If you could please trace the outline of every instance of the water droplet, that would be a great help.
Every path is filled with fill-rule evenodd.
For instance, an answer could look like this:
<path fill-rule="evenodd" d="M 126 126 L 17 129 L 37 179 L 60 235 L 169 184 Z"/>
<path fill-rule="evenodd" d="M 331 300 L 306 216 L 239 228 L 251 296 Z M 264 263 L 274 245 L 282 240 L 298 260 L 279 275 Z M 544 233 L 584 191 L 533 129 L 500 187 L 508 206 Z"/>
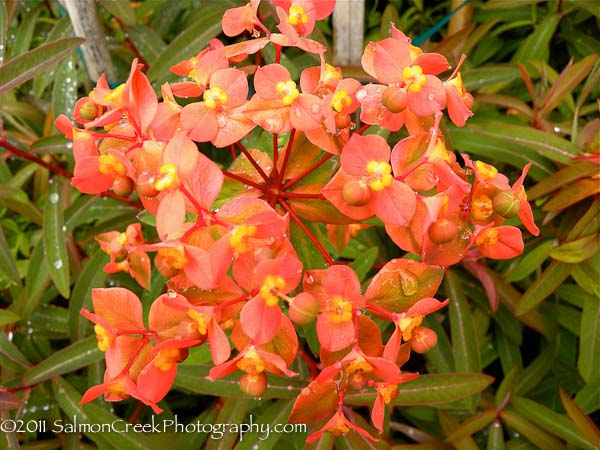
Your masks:
<path fill-rule="evenodd" d="M 367 94 L 366 90 L 363 88 L 364 89 L 359 89 L 356 94 L 356 97 L 359 102 L 360 102 L 366 98 Z"/>
<path fill-rule="evenodd" d="M 319 113 L 321 109 L 319 104 L 315 103 L 311 106 L 311 111 L 315 114 Z"/>
<path fill-rule="evenodd" d="M 349 127 L 350 130 L 355 130 L 356 126 L 357 125 L 353 122 L 350 122 Z"/>
<path fill-rule="evenodd" d="M 71 149 L 72 149 L 73 145 L 72 142 L 67 142 L 66 144 L 66 148 Z"/>
<path fill-rule="evenodd" d="M 341 135 L 341 130 L 337 129 L 336 130 L 334 134 L 337 138 L 338 137 Z"/>
<path fill-rule="evenodd" d="M 51 193 L 48 198 L 49 202 L 53 204 L 56 204 L 59 200 L 60 199 L 58 194 L 56 193 Z"/>
<path fill-rule="evenodd" d="M 227 116 L 223 113 L 217 115 L 217 123 L 219 128 L 222 128 L 226 126 L 227 122 Z"/>
<path fill-rule="evenodd" d="M 293 386 L 289 385 L 288 384 L 287 389 L 288 391 L 292 391 L 294 388 Z"/>
<path fill-rule="evenodd" d="M 273 245 L 275 241 L 275 238 L 274 237 L 270 237 L 266 240 L 266 244 L 269 245 Z"/>
<path fill-rule="evenodd" d="M 464 170 L 466 175 L 469 176 L 473 174 L 473 172 L 471 168 L 467 167 Z"/>
<path fill-rule="evenodd" d="M 65 225 L 62 226 L 62 231 L 65 232 L 67 231 L 67 226 Z"/>
<path fill-rule="evenodd" d="M 313 284 L 315 280 L 314 279 L 313 275 L 308 275 L 305 280 L 307 284 Z"/>
<path fill-rule="evenodd" d="M 54 261 L 53 266 L 57 269 L 59 269 L 63 267 L 63 263 L 61 259 L 57 259 L 59 260 Z"/>
<path fill-rule="evenodd" d="M 37 407 L 36 406 L 32 406 L 30 409 L 31 414 L 32 413 L 35 413 L 37 409 Z"/>
<path fill-rule="evenodd" d="M 402 269 L 398 269 L 398 275 L 400 283 L 401 291 L 405 296 L 409 296 L 414 295 L 417 291 L 419 287 L 419 283 L 417 278 L 412 272 Z"/>
<path fill-rule="evenodd" d="M 257 450 L 259 449 L 259 445 L 257 444 L 253 444 L 252 447 L 253 450 Z"/>
<path fill-rule="evenodd" d="M 50 405 L 44 405 L 42 408 L 43 411 L 49 411 L 50 409 Z"/>
<path fill-rule="evenodd" d="M 72 79 L 69 77 L 68 76 L 65 80 L 66 83 L 71 83 Z"/>
<path fill-rule="evenodd" d="M 461 239 L 466 240 L 470 239 L 472 235 L 471 231 L 467 229 L 463 230 L 462 230 L 460 235 Z"/>
<path fill-rule="evenodd" d="M 7 338 L 9 342 L 12 342 L 13 338 L 13 332 L 11 331 L 9 331 L 7 335 Z"/>
<path fill-rule="evenodd" d="M 427 99 L 431 101 L 433 101 L 435 97 L 433 93 L 429 93 L 427 96 Z"/>
<path fill-rule="evenodd" d="M 33 330 L 32 328 L 28 328 L 27 331 L 27 335 L 31 335 L 33 334 Z"/>
<path fill-rule="evenodd" d="M 560 128 L 561 127 L 555 126 L 554 126 L 553 130 L 555 133 L 559 133 L 561 131 Z"/>
<path fill-rule="evenodd" d="M 168 290 L 167 294 L 169 298 L 175 298 L 177 297 L 177 293 L 176 292 L 172 290 Z"/>
<path fill-rule="evenodd" d="M 433 172 L 429 172 L 427 176 L 427 177 L 430 182 L 431 183 L 435 185 L 438 183 L 439 179 L 439 177 Z"/>

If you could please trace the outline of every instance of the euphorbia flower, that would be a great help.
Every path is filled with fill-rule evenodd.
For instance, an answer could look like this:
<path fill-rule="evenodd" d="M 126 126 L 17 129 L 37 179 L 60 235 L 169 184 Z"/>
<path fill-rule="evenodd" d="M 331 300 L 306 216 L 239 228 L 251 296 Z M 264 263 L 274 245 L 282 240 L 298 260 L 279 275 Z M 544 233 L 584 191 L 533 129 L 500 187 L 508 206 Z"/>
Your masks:
<path fill-rule="evenodd" d="M 511 259 L 523 253 L 524 245 L 521 232 L 518 228 L 510 226 L 501 226 L 497 227 L 485 228 L 475 234 L 475 243 L 484 256 L 494 259 Z"/>
<path fill-rule="evenodd" d="M 216 147 L 224 147 L 238 141 L 256 126 L 239 107 L 245 104 L 247 100 L 248 90 L 246 75 L 241 70 L 229 68 L 215 71 L 210 78 L 210 88 L 203 93 L 203 101 L 185 106 L 181 112 L 181 124 L 183 129 L 187 131 L 190 138 L 199 142 L 211 141 Z"/>
<path fill-rule="evenodd" d="M 376 438 L 370 435 L 367 431 L 348 420 L 345 416 L 340 405 L 340 406 L 336 413 L 325 423 L 321 429 L 308 436 L 306 443 L 309 444 L 317 440 L 326 432 L 330 432 L 335 436 L 340 436 L 347 433 L 351 430 L 354 430 L 366 438 L 374 442 L 379 442 Z"/>
<path fill-rule="evenodd" d="M 395 179 L 390 162 L 390 149 L 386 141 L 381 136 L 373 135 L 362 136 L 354 134 L 343 149 L 341 157 L 341 168 L 333 179 L 322 190 L 323 195 L 342 212 L 353 219 L 360 220 L 366 219 L 374 214 L 386 223 L 392 225 L 406 225 L 413 216 L 416 205 L 416 197 L 412 189 L 402 182 Z"/>
<path fill-rule="evenodd" d="M 247 30 L 254 37 L 258 37 L 260 33 L 259 29 L 267 30 L 258 18 L 257 11 L 261 0 L 252 0 L 245 5 L 240 7 L 227 9 L 223 15 L 222 22 L 222 27 L 224 34 L 230 37 L 236 36 Z"/>
<path fill-rule="evenodd" d="M 312 33 L 315 25 L 315 21 L 328 16 L 332 12 L 335 5 L 335 1 L 318 1 L 300 0 L 288 1 L 275 1 L 277 14 L 280 21 L 278 28 L 281 32 L 281 34 L 272 33 L 270 37 L 271 41 L 275 44 L 285 46 L 294 46 L 311 53 L 323 53 L 327 49 L 322 44 L 304 37 Z"/>
<path fill-rule="evenodd" d="M 193 57 L 171 68 L 171 71 L 181 76 L 185 76 L 192 79 L 193 82 L 186 81 L 173 84 L 171 88 L 174 94 L 179 97 L 198 97 L 204 93 L 208 86 L 210 78 L 215 71 L 226 69 L 230 66 L 224 54 L 220 51 L 224 45 L 216 39 L 211 41 L 211 46 L 203 50 L 195 57 Z"/>
<path fill-rule="evenodd" d="M 254 80 L 256 94 L 246 106 L 245 110 L 251 119 L 267 131 L 275 133 L 284 133 L 289 131 L 293 128 L 304 131 L 315 129 L 321 126 L 321 102 L 319 98 L 313 95 L 300 93 L 296 84 L 285 67 L 279 64 L 270 64 L 257 69 Z"/>

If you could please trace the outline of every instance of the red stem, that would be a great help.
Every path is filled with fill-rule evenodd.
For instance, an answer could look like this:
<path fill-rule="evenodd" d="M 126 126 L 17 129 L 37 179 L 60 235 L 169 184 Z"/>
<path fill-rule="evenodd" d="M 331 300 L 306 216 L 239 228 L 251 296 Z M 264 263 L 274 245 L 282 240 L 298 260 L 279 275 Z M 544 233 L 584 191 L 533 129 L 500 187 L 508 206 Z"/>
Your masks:
<path fill-rule="evenodd" d="M 319 199 L 323 200 L 325 199 L 323 195 L 319 193 L 319 194 L 304 193 L 286 192 L 282 192 L 279 196 L 283 198 L 288 198 L 309 199 Z"/>
<path fill-rule="evenodd" d="M 111 138 L 119 140 L 123 140 L 133 142 L 137 142 L 137 137 L 120 135 L 107 133 L 93 132 L 91 132 L 93 136 L 100 139 Z"/>
<path fill-rule="evenodd" d="M 222 173 L 226 176 L 230 178 L 234 179 L 244 184 L 246 184 L 260 190 L 264 192 L 266 190 L 265 186 L 256 183 L 243 177 L 228 171 L 224 169 L 222 169 Z"/>
<path fill-rule="evenodd" d="M 286 183 L 282 186 L 282 190 L 288 189 L 294 186 L 298 182 L 318 168 L 319 166 L 323 164 L 334 156 L 333 154 L 329 153 L 314 164 L 301 174 Z"/>
<path fill-rule="evenodd" d="M 234 304 L 239 303 L 248 299 L 248 295 L 244 295 L 235 299 L 227 301 L 223 303 L 219 304 L 214 307 L 214 311 L 218 311 L 223 309 Z"/>
<path fill-rule="evenodd" d="M 242 142 L 237 142 L 236 144 L 241 151 L 242 151 L 249 161 L 257 171 L 267 184 L 270 180 L 271 179 L 269 177 L 258 164 L 254 159 L 247 149 L 240 143 Z"/>
<path fill-rule="evenodd" d="M 280 62 L 282 48 L 281 45 L 275 44 L 276 52 L 276 57 L 275 62 L 279 64 Z"/>
<path fill-rule="evenodd" d="M 72 178 L 73 174 L 64 169 L 46 162 L 42 159 L 28 153 L 11 144 L 6 141 L 0 141 L 0 146 L 6 148 L 11 153 L 15 154 L 39 165 L 59 175 L 63 176 L 67 178 Z"/>
<path fill-rule="evenodd" d="M 311 373 L 311 379 L 315 379 L 318 375 L 320 372 L 316 362 L 313 359 L 303 348 L 299 348 L 299 354 L 306 363 Z"/>
<path fill-rule="evenodd" d="M 277 133 L 273 133 L 273 167 L 272 176 L 274 180 L 278 180 L 279 179 L 278 168 L 278 159 L 279 155 L 278 142 L 278 135 Z"/>
<path fill-rule="evenodd" d="M 142 338 L 139 345 L 134 352 L 128 362 L 119 375 L 120 376 L 128 373 L 133 363 L 137 357 L 141 352 L 145 345 L 149 343 L 149 339 L 146 335 L 144 338 Z"/>
<path fill-rule="evenodd" d="M 140 401 L 138 401 L 138 403 L 136 407 L 129 420 L 130 425 L 131 424 L 133 424 L 137 423 L 139 415 L 142 409 L 143 405 L 144 404 Z"/>
<path fill-rule="evenodd" d="M 360 129 L 355 132 L 357 134 L 361 135 L 372 125 L 368 124 L 364 124 Z"/>
<path fill-rule="evenodd" d="M 333 260 L 326 250 L 320 243 L 317 239 L 296 214 L 285 201 L 280 200 L 279 203 L 290 215 L 293 220 L 297 223 L 324 258 L 328 265 L 333 265 L 334 261 Z"/>
<path fill-rule="evenodd" d="M 295 136 L 296 130 L 294 127 L 291 131 L 289 139 L 286 148 L 283 161 L 279 175 L 277 179 L 277 183 L 279 186 L 283 182 L 292 147 Z"/>

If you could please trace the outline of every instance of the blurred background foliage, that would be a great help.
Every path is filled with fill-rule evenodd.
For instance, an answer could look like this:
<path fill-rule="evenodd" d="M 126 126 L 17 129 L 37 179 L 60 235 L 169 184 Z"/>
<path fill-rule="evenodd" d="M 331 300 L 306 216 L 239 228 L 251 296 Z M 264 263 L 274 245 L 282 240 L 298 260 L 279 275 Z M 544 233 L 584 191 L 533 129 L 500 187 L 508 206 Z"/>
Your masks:
<path fill-rule="evenodd" d="M 600 201 L 599 194 L 600 124 L 598 114 L 600 83 L 600 41 L 598 35 L 600 11 L 597 0 L 490 0 L 486 1 L 370 0 L 365 3 L 365 42 L 389 37 L 391 21 L 429 51 L 444 53 L 455 65 L 463 52 L 469 55 L 462 69 L 464 82 L 475 98 L 474 116 L 463 129 L 444 124 L 448 147 L 493 164 L 515 181 L 525 163 L 533 163 L 525 184 L 541 232 L 539 237 L 526 236 L 525 254 L 511 261 L 471 261 L 449 270 L 438 298 L 452 298 L 449 309 L 435 314 L 427 323 L 439 336 L 438 346 L 423 357 L 413 357 L 405 370 L 431 374 L 467 373 L 493 376 L 491 385 L 483 379 L 442 375 L 444 382 L 422 383 L 413 397 L 401 395 L 396 401 L 381 443 L 372 445 L 353 435 L 320 440 L 317 448 L 528 449 L 600 449 L 600 367 Z M 163 289 L 164 279 L 155 271 L 150 291 L 143 292 L 127 275 L 105 275 L 99 268 L 108 260 L 92 238 L 100 232 L 123 228 L 136 220 L 136 205 L 105 197 L 83 196 L 71 188 L 67 178 L 74 165 L 70 145 L 52 125 L 59 113 L 71 114 L 75 100 L 93 87 L 66 9 L 58 1 L 3 0 L 0 4 L 0 93 L 2 132 L 0 136 L 0 386 L 0 419 L 51 420 L 65 419 L 99 424 L 134 414 L 135 402 L 78 404 L 82 391 L 102 381 L 103 356 L 97 349 L 90 324 L 78 314 L 81 306 L 90 307 L 92 286 L 124 286 L 139 294 L 146 308 Z M 113 83 L 125 80 L 133 57 L 142 60 L 155 87 L 174 78 L 168 67 L 194 55 L 219 33 L 222 11 L 240 2 L 195 0 L 146 1 L 100 0 L 95 4 L 110 56 Z M 162 417 L 203 423 L 242 422 L 251 414 L 263 422 L 284 423 L 303 381 L 274 380 L 267 399 L 250 400 L 226 380 L 209 384 L 204 378 L 210 357 L 204 347 L 193 350 L 179 372 L 175 389 L 160 405 L 167 410 Z M 253 437 L 240 442 L 232 434 L 217 442 L 206 435 L 74 434 L 31 431 L 24 433 L 2 433 L 0 448 L 163 448 L 167 446 L 222 448 L 304 448 L 305 434 L 273 435 L 265 442 Z M 401 254 L 377 227 L 362 231 L 340 255 L 368 278 L 383 261 Z M 306 66 L 316 64 L 312 57 L 289 50 L 282 61 L 296 78 Z M 364 421 L 366 399 L 357 393 L 353 418 L 373 432 Z M 317 41 L 332 42 L 332 22 L 324 21 L 315 32 Z M 344 67 L 346 76 L 366 77 L 358 67 Z M 151 412 L 143 410 L 138 420 L 146 422 Z M 300 360 L 296 369 L 306 376 L 307 369 Z M 264 60 L 273 61 L 275 56 L 265 49 Z M 396 142 L 402 134 L 392 134 L 389 142 Z M 150 239 L 151 226 L 143 232 Z"/>

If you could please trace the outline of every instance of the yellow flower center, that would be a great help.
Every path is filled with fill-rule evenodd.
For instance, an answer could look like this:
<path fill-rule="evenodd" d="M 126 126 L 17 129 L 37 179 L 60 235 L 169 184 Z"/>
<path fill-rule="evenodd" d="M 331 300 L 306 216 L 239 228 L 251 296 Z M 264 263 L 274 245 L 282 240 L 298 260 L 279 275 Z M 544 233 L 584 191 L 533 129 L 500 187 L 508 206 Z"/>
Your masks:
<path fill-rule="evenodd" d="M 177 246 L 168 248 L 162 248 L 158 250 L 158 255 L 164 258 L 164 264 L 173 268 L 179 270 L 184 268 L 188 261 L 185 255 L 184 248 L 182 244 L 178 244 Z"/>
<path fill-rule="evenodd" d="M 332 298 L 329 309 L 330 313 L 330 318 L 333 323 L 336 324 L 348 322 L 352 319 L 353 313 L 352 315 L 353 308 L 352 303 L 340 296 L 336 296 Z"/>
<path fill-rule="evenodd" d="M 285 281 L 282 277 L 278 276 L 268 276 L 265 280 L 263 284 L 260 289 L 259 295 L 265 302 L 268 306 L 273 307 L 279 303 L 278 291 L 285 289 L 286 285 Z"/>
<path fill-rule="evenodd" d="M 357 359 L 348 365 L 345 370 L 348 375 L 351 375 L 357 372 L 370 373 L 373 371 L 372 365 L 365 360 L 363 356 L 358 356 Z"/>
<path fill-rule="evenodd" d="M 94 327 L 94 331 L 96 335 L 98 342 L 98 347 L 100 351 L 105 352 L 109 346 L 111 342 L 111 338 L 106 329 L 101 326 L 96 324 Z"/>
<path fill-rule="evenodd" d="M 99 156 L 98 163 L 98 168 L 99 172 L 106 175 L 117 176 L 122 176 L 126 175 L 127 171 L 125 166 L 119 159 L 112 155 L 104 154 Z"/>
<path fill-rule="evenodd" d="M 492 179 L 497 177 L 498 171 L 496 168 L 490 165 L 480 161 L 475 161 L 475 165 L 477 169 L 477 173 L 484 179 Z"/>
<path fill-rule="evenodd" d="M 471 208 L 471 212 L 473 216 L 476 220 L 483 221 L 489 218 L 493 213 L 493 201 L 486 195 L 482 194 L 475 197 L 472 202 Z"/>
<path fill-rule="evenodd" d="M 462 79 L 460 72 L 459 72 L 454 79 L 448 81 L 445 83 L 449 86 L 455 86 L 460 94 L 463 95 L 466 93 L 466 89 L 463 84 Z"/>
<path fill-rule="evenodd" d="M 380 386 L 376 387 L 377 391 L 381 396 L 385 404 L 389 404 L 398 394 L 398 386 L 393 384 L 387 384 Z"/>
<path fill-rule="evenodd" d="M 123 385 L 122 382 L 118 382 L 110 385 L 107 388 L 108 393 L 116 395 L 122 399 L 126 399 L 130 397 Z"/>
<path fill-rule="evenodd" d="M 426 77 L 423 73 L 422 67 L 417 65 L 406 67 L 402 70 L 402 77 L 409 91 L 415 93 L 419 92 L 425 83 L 426 81 Z"/>
<path fill-rule="evenodd" d="M 196 66 L 197 61 L 197 57 L 195 56 L 192 57 L 188 59 L 189 62 L 192 67 L 188 73 L 187 77 L 194 79 L 196 81 L 197 81 L 196 77 L 197 75 L 195 66 Z"/>
<path fill-rule="evenodd" d="M 171 370 L 173 367 L 179 360 L 181 356 L 180 354 L 180 350 L 176 348 L 170 348 L 159 351 L 155 359 L 154 364 L 159 369 L 164 372 Z"/>
<path fill-rule="evenodd" d="M 476 240 L 476 246 L 491 246 L 495 245 L 498 241 L 498 233 L 497 229 L 491 228 L 492 229 L 487 229 L 480 233 Z"/>
<path fill-rule="evenodd" d="M 241 224 L 233 228 L 231 232 L 231 236 L 229 240 L 231 246 L 235 252 L 240 253 L 244 253 L 249 250 L 248 239 L 255 236 L 257 234 L 257 230 L 256 226 L 252 225 Z"/>
<path fill-rule="evenodd" d="M 262 373 L 265 369 L 265 363 L 263 360 L 252 346 L 246 353 L 242 359 L 237 362 L 237 367 L 241 370 L 249 374 L 254 374 Z"/>
<path fill-rule="evenodd" d="M 301 24 L 303 25 L 307 23 L 309 19 L 305 12 L 304 7 L 297 5 L 292 5 L 289 9 L 289 13 L 287 23 L 295 27 Z"/>
<path fill-rule="evenodd" d="M 411 316 L 406 316 L 399 319 L 398 325 L 402 333 L 403 340 L 406 342 L 410 340 L 413 336 L 414 329 L 422 324 L 423 318 L 420 316 L 413 317 Z"/>
<path fill-rule="evenodd" d="M 322 79 L 324 84 L 330 84 L 335 81 L 341 81 L 343 77 L 339 70 L 335 67 L 331 65 L 327 64 L 325 64 L 324 74 L 323 72 Z"/>
<path fill-rule="evenodd" d="M 340 436 L 349 432 L 349 428 L 344 422 L 342 417 L 338 416 L 338 417 L 335 424 L 331 426 L 328 430 L 330 432 L 334 435 L 336 436 Z"/>
<path fill-rule="evenodd" d="M 125 88 L 125 84 L 121 84 L 118 86 L 113 90 L 109 93 L 107 93 L 104 97 L 104 101 L 107 102 L 113 102 L 118 104 L 122 103 L 120 98 Z"/>
<path fill-rule="evenodd" d="M 189 309 L 187 313 L 190 318 L 194 321 L 197 327 L 197 331 L 202 335 L 207 335 L 207 324 L 206 317 L 201 313 L 193 309 Z"/>
<path fill-rule="evenodd" d="M 423 52 L 421 48 L 411 45 L 409 45 L 409 53 L 411 62 L 412 62 L 417 59 L 417 58 L 423 54 Z"/>
<path fill-rule="evenodd" d="M 392 169 L 389 163 L 382 161 L 375 161 L 373 160 L 368 162 L 367 168 L 367 172 L 372 175 L 372 180 L 370 184 L 371 189 L 375 191 L 380 191 L 391 185 L 393 181 L 393 176 L 391 175 Z"/>
<path fill-rule="evenodd" d="M 438 138 L 434 147 L 429 155 L 430 160 L 440 159 L 448 163 L 451 163 L 450 157 L 448 151 L 443 142 L 442 139 Z"/>
<path fill-rule="evenodd" d="M 276 84 L 276 90 L 281 96 L 283 104 L 287 106 L 291 105 L 299 96 L 299 92 L 296 86 L 296 83 L 292 80 L 288 80 L 286 81 L 281 81 Z"/>
<path fill-rule="evenodd" d="M 176 189 L 180 183 L 179 179 L 177 175 L 177 169 L 175 165 L 171 163 L 166 163 L 161 166 L 159 172 L 159 176 L 154 183 L 154 188 L 159 191 L 166 190 L 164 189 L 171 188 Z"/>
<path fill-rule="evenodd" d="M 351 105 L 352 101 L 351 97 L 348 94 L 346 90 L 342 89 L 334 93 L 331 104 L 333 109 L 337 112 L 342 112 L 343 109 Z"/>
<path fill-rule="evenodd" d="M 204 104 L 211 109 L 215 109 L 219 106 L 225 104 L 228 100 L 228 96 L 219 86 L 215 86 L 206 90 L 203 95 Z"/>

